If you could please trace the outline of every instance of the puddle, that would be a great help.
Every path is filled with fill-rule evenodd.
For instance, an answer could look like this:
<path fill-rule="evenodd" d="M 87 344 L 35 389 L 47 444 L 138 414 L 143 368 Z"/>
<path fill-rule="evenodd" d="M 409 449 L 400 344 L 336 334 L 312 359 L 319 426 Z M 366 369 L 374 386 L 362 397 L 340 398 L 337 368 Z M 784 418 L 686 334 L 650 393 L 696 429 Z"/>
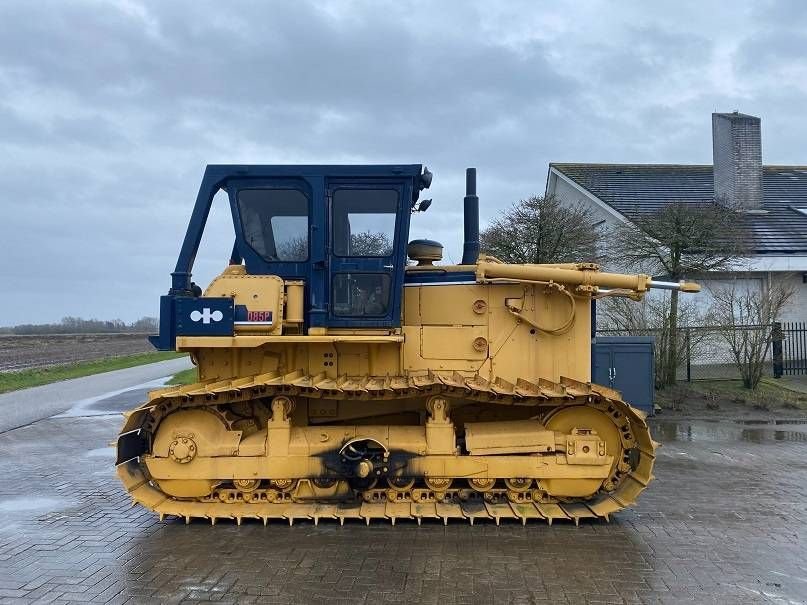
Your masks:
<path fill-rule="evenodd" d="M 54 416 L 54 418 L 71 418 L 93 416 L 102 416 L 119 415 L 122 410 L 114 409 L 123 400 L 129 398 L 120 396 L 132 393 L 133 399 L 132 405 L 127 405 L 125 409 L 136 407 L 142 400 L 142 391 L 147 391 L 164 386 L 170 376 L 165 377 L 104 394 L 75 402 L 71 408 L 65 412 Z M 102 409 L 97 409 L 97 404 L 105 402 L 109 405 L 101 405 Z"/>
<path fill-rule="evenodd" d="M 807 425 L 807 419 L 801 418 L 795 419 L 781 419 L 759 420 L 733 420 L 737 424 L 752 426 L 757 425 Z"/>
<path fill-rule="evenodd" d="M 65 508 L 69 503 L 65 500 L 56 498 L 38 497 L 40 498 L 27 496 L 23 497 L 0 500 L 0 512 L 10 513 L 15 512 L 38 512 L 59 510 Z"/>
<path fill-rule="evenodd" d="M 718 421 L 652 421 L 651 431 L 655 439 L 663 443 L 678 442 L 699 442 L 734 441 L 754 443 L 787 442 L 807 442 L 807 430 L 786 430 L 771 428 L 775 426 L 790 426 L 797 425 L 806 426 L 807 422 L 800 419 L 796 422 L 791 420 L 751 421 L 722 422 Z"/>

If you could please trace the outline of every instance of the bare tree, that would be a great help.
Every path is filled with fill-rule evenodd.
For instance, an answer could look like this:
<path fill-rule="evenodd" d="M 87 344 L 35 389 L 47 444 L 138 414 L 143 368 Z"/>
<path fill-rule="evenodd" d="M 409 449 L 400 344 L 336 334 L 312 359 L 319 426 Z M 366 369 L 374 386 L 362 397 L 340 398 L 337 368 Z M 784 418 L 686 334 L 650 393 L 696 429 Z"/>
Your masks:
<path fill-rule="evenodd" d="M 369 231 L 350 233 L 349 256 L 388 256 L 392 254 L 392 243 L 388 235 L 383 232 L 375 232 Z M 305 261 L 308 257 L 308 238 L 304 235 L 291 237 L 276 243 L 277 259 L 285 261 Z"/>
<path fill-rule="evenodd" d="M 148 317 L 146 316 L 134 322 L 130 325 L 130 329 L 134 332 L 139 332 L 154 333 L 158 331 L 159 327 L 159 322 L 157 317 Z"/>
<path fill-rule="evenodd" d="M 718 328 L 718 333 L 730 348 L 734 363 L 740 374 L 745 388 L 756 389 L 760 381 L 771 343 L 771 324 L 776 321 L 784 307 L 789 303 L 795 292 L 793 288 L 779 284 L 764 289 L 738 288 L 736 281 L 729 286 L 713 289 L 714 300 L 711 310 L 712 321 Z"/>
<path fill-rule="evenodd" d="M 553 197 L 532 196 L 513 205 L 489 226 L 480 233 L 481 250 L 508 263 L 547 263 L 593 261 L 598 260 L 597 244 L 599 235 L 596 222 L 587 208 L 581 204 L 565 205 Z"/>
<path fill-rule="evenodd" d="M 60 323 L 42 324 L 21 324 L 5 329 L 3 333 L 11 333 L 21 335 L 46 334 L 83 334 L 106 333 L 127 333 L 131 332 L 142 333 L 152 333 L 158 330 L 158 318 L 150 317 L 145 317 L 128 324 L 120 319 L 110 320 L 87 319 L 69 316 L 63 318 Z"/>
<path fill-rule="evenodd" d="M 350 238 L 350 254 L 353 256 L 390 256 L 392 253 L 392 243 L 388 235 L 383 232 L 372 232 L 368 230 L 363 232 L 351 233 Z"/>
<path fill-rule="evenodd" d="M 669 324 L 669 292 L 649 294 L 640 305 L 629 299 L 618 297 L 607 297 L 598 302 L 598 326 L 608 330 L 613 330 L 629 335 L 646 335 L 655 337 L 655 351 L 654 362 L 656 387 L 663 387 L 664 365 L 668 362 L 673 339 L 676 338 L 675 355 L 676 370 L 686 362 L 687 350 L 683 332 L 679 329 L 675 335 L 671 332 Z M 679 328 L 702 325 L 706 315 L 694 301 L 685 299 L 679 302 L 677 321 Z M 699 351 L 704 343 L 706 334 L 698 330 L 690 332 L 689 352 Z"/>
<path fill-rule="evenodd" d="M 612 246 L 625 268 L 641 271 L 673 281 L 678 281 L 689 275 L 730 269 L 747 249 L 743 215 L 727 204 L 715 202 L 698 203 L 681 201 L 666 204 L 654 212 L 633 217 L 630 223 L 616 228 L 612 235 Z M 677 362 L 679 355 L 679 336 L 678 332 L 679 306 L 678 290 L 670 293 L 664 325 L 670 332 L 669 345 L 661 364 L 661 385 L 675 384 Z"/>
<path fill-rule="evenodd" d="M 276 254 L 278 259 L 284 261 L 305 261 L 308 257 L 308 240 L 305 234 L 288 238 L 276 243 Z"/>

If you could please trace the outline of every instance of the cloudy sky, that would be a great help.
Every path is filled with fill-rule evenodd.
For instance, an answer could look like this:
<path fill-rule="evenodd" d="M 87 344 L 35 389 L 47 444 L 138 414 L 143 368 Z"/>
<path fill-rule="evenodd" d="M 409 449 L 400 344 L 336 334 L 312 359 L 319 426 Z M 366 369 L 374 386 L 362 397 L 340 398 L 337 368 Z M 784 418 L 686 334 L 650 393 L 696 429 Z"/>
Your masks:
<path fill-rule="evenodd" d="M 807 164 L 807 4 L 800 1 L 670 2 L 663 3 L 598 1 L 520 2 L 293 1 L 251 2 L 23 1 L 0 2 L 0 177 L 3 183 L 0 223 L 0 325 L 57 320 L 66 315 L 130 320 L 157 313 L 158 296 L 165 292 L 204 167 L 208 163 L 425 163 L 435 174 L 432 209 L 413 220 L 412 236 L 442 240 L 449 259 L 459 260 L 464 167 L 478 166 L 483 222 L 513 201 L 544 189 L 548 161 L 711 163 L 710 112 L 738 110 L 762 117 L 764 163 Z M 233 232 L 224 202 L 217 204 L 193 276 L 204 285 L 225 265 Z"/>

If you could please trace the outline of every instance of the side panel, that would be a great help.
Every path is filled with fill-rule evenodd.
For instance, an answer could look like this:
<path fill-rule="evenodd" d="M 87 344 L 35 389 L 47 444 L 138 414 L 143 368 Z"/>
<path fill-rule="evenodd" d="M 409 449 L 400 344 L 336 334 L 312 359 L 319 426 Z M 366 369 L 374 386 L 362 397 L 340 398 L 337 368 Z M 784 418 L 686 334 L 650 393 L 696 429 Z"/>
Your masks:
<path fill-rule="evenodd" d="M 398 376 L 404 373 L 401 364 L 401 343 L 295 342 L 291 343 L 273 343 L 254 348 L 226 347 L 182 349 L 192 352 L 198 362 L 201 380 L 224 380 L 260 374 L 279 374 L 284 375 L 297 373 L 301 375 L 322 376 L 332 379 L 347 376 L 353 377 L 376 376 Z"/>
<path fill-rule="evenodd" d="M 519 379 L 534 381 L 542 378 L 557 382 L 562 376 L 582 381 L 590 381 L 591 350 L 589 300 L 584 298 L 571 299 L 563 294 L 540 286 L 513 284 L 459 284 L 451 285 L 407 286 L 405 318 L 415 325 L 405 325 L 402 330 L 403 342 L 364 343 L 338 340 L 307 340 L 305 336 L 286 342 L 266 342 L 253 348 L 225 347 L 197 351 L 203 379 L 221 379 L 273 372 L 284 374 L 321 375 L 333 379 L 345 376 L 395 376 L 407 373 L 419 374 L 434 370 L 454 370 L 468 375 L 478 373 L 486 379 L 500 378 L 514 383 Z M 254 296 L 251 282 L 269 278 L 242 279 L 244 292 Z M 236 287 L 240 279 L 232 278 L 228 286 Z"/>
<path fill-rule="evenodd" d="M 422 326 L 421 331 L 421 355 L 424 359 L 435 360 L 452 360 L 483 361 L 488 358 L 487 330 L 486 326 Z"/>
<path fill-rule="evenodd" d="M 498 377 L 514 382 L 520 378 L 531 380 L 542 378 L 558 381 L 562 376 L 582 381 L 590 381 L 591 363 L 589 299 L 577 298 L 573 304 L 570 298 L 556 292 L 547 292 L 544 287 L 518 284 L 472 285 L 411 285 L 406 288 L 404 367 L 410 371 L 452 369 L 463 372 L 480 371 L 483 376 Z M 508 310 L 508 305 L 520 309 L 521 317 Z M 571 327 L 564 329 L 573 311 L 574 317 Z M 544 330 L 561 332 L 554 335 Z"/>
<path fill-rule="evenodd" d="M 417 288 L 410 287 L 405 290 L 414 290 L 419 294 L 418 301 L 419 313 L 426 323 L 434 325 L 475 326 L 488 325 L 488 287 L 476 285 L 458 285 L 456 286 L 424 286 Z"/>
<path fill-rule="evenodd" d="M 514 382 L 519 378 L 532 379 L 543 378 L 554 381 L 566 377 L 585 382 L 590 381 L 591 359 L 589 299 L 575 298 L 573 303 L 567 296 L 540 286 L 503 284 L 489 286 L 491 373 Z M 521 310 L 521 319 L 508 310 L 508 305 Z M 571 321 L 571 326 L 566 329 L 566 324 Z"/>

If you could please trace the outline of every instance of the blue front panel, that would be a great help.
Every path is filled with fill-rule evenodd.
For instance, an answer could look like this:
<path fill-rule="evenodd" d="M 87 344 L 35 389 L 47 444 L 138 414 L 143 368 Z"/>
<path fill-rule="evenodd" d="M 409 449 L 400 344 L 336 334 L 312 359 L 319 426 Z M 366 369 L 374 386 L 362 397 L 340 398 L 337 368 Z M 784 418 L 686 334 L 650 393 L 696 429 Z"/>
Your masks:
<path fill-rule="evenodd" d="M 198 298 L 178 297 L 175 301 L 175 335 L 180 336 L 234 336 L 234 302 L 232 298 L 224 298 L 202 297 Z"/>

